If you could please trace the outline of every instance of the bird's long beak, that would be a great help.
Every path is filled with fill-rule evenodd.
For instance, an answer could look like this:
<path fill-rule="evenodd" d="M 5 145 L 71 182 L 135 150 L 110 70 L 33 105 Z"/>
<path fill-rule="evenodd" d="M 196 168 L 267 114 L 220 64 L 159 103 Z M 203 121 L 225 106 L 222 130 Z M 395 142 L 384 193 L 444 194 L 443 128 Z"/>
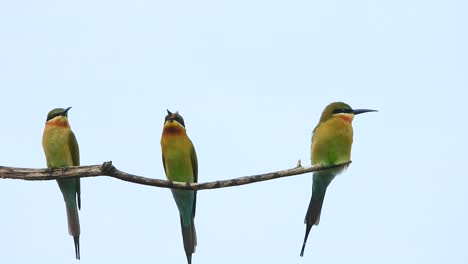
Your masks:
<path fill-rule="evenodd" d="M 364 109 L 353 109 L 353 114 L 356 115 L 368 112 L 376 112 L 379 110 Z"/>
<path fill-rule="evenodd" d="M 67 112 L 73 107 L 70 107 L 66 108 L 63 112 L 63 114 L 67 114 Z"/>
<path fill-rule="evenodd" d="M 174 121 L 175 117 L 173 113 L 167 109 L 168 117 L 169 118 L 165 121 L 169 121 L 171 123 Z"/>

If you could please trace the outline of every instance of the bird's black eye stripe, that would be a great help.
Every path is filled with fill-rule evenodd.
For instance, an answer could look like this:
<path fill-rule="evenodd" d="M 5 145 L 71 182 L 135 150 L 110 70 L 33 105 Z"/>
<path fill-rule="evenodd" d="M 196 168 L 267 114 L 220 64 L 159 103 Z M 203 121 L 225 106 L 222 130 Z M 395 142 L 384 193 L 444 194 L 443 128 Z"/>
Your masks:
<path fill-rule="evenodd" d="M 344 108 L 340 109 L 335 109 L 333 112 L 333 114 L 343 113 L 347 113 L 348 114 L 353 113 L 353 110 L 349 108 Z"/>
<path fill-rule="evenodd" d="M 175 114 L 171 113 L 171 114 L 166 115 L 164 123 L 168 121 L 173 121 L 173 120 L 178 122 L 180 124 L 185 127 L 184 119 L 178 114 L 176 112 Z"/>
<path fill-rule="evenodd" d="M 175 120 L 183 126 L 185 127 L 184 121 L 182 117 L 180 115 L 176 115 L 175 118 Z"/>
<path fill-rule="evenodd" d="M 49 114 L 47 117 L 47 120 L 45 121 L 48 121 L 56 117 L 56 114 L 52 115 Z"/>
<path fill-rule="evenodd" d="M 58 116 L 67 116 L 66 112 L 65 114 L 62 112 L 57 112 L 59 113 L 55 113 L 51 115 L 50 114 L 47 116 L 47 120 L 45 121 L 48 121 Z"/>

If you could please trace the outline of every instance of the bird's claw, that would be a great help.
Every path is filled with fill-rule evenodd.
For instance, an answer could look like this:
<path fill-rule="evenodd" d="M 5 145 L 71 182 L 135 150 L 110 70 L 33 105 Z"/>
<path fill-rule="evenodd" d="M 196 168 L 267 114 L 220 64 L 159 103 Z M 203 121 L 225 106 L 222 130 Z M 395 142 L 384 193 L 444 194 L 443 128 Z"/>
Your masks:
<path fill-rule="evenodd" d="M 53 170 L 55 169 L 51 168 L 47 168 L 47 170 L 46 170 L 49 176 L 52 177 L 53 175 Z"/>

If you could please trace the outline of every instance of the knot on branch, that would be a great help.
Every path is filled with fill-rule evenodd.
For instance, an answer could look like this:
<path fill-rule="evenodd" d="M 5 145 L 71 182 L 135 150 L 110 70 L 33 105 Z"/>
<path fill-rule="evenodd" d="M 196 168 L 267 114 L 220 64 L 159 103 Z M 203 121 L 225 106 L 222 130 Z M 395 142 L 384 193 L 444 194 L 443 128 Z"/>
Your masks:
<path fill-rule="evenodd" d="M 112 164 L 112 161 L 107 161 L 102 164 L 101 169 L 103 175 L 109 175 L 113 173 L 116 169 Z"/>

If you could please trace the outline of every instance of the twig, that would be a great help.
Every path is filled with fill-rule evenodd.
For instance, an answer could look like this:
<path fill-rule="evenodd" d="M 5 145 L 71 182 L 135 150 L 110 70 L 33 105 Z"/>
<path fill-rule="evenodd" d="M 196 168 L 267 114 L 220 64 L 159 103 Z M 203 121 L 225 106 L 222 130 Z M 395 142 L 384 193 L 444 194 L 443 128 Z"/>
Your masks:
<path fill-rule="evenodd" d="M 53 180 L 55 179 L 95 177 L 100 176 L 108 176 L 133 183 L 157 187 L 188 190 L 199 190 L 212 189 L 236 186 L 248 184 L 285 177 L 297 175 L 339 167 L 345 167 L 349 165 L 351 161 L 341 163 L 331 166 L 320 166 L 302 167 L 299 161 L 296 167 L 289 169 L 268 173 L 242 177 L 226 180 L 222 180 L 203 183 L 190 183 L 176 182 L 158 179 L 148 178 L 127 173 L 119 170 L 113 166 L 111 161 L 105 162 L 101 165 L 82 166 L 48 169 L 40 169 L 22 168 L 6 167 L 0 166 L 0 179 L 19 179 L 31 181 L 38 180 Z"/>

